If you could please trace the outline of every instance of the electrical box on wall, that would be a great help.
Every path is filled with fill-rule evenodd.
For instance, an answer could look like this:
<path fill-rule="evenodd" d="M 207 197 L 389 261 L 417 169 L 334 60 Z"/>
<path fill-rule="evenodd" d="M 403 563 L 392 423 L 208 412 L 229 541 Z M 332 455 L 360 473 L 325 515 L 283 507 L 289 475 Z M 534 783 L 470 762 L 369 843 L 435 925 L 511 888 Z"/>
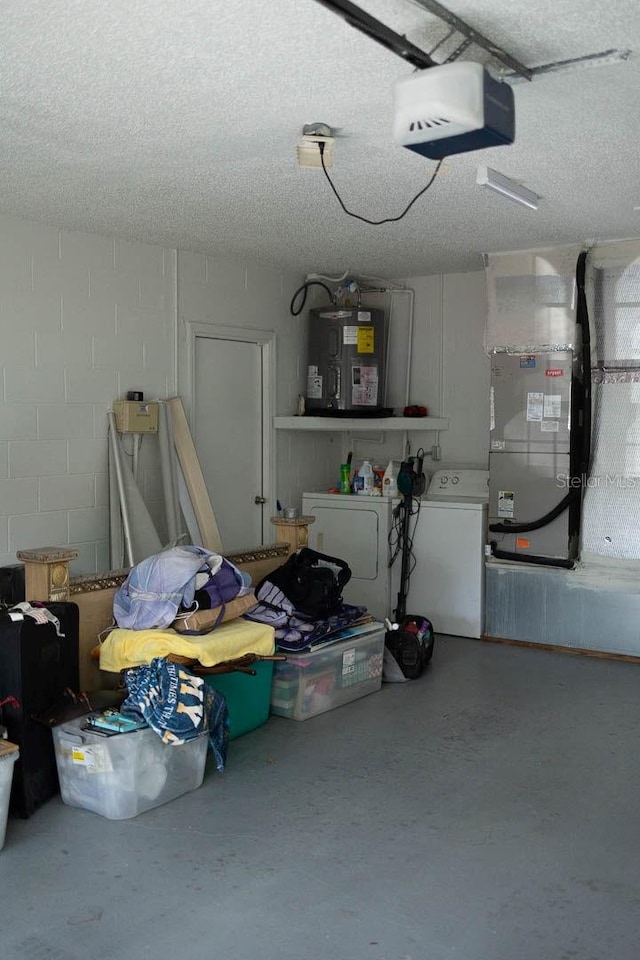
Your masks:
<path fill-rule="evenodd" d="M 113 407 L 118 433 L 158 433 L 158 402 L 127 401 L 114 401 Z"/>

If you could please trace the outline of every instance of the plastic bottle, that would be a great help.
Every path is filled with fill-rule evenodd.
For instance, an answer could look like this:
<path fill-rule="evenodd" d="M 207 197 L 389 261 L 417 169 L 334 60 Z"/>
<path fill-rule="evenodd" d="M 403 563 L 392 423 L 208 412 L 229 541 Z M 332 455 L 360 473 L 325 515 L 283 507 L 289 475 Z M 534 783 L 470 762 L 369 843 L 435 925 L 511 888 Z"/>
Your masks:
<path fill-rule="evenodd" d="M 373 491 L 374 481 L 373 470 L 370 461 L 365 460 L 362 465 L 359 471 L 359 476 L 362 480 L 362 488 L 358 489 L 358 493 L 365 495 L 371 495 Z"/>
<path fill-rule="evenodd" d="M 397 497 L 398 493 L 397 488 L 397 481 L 393 461 L 390 460 L 383 477 L 383 483 L 382 492 L 383 496 L 393 497 Z"/>

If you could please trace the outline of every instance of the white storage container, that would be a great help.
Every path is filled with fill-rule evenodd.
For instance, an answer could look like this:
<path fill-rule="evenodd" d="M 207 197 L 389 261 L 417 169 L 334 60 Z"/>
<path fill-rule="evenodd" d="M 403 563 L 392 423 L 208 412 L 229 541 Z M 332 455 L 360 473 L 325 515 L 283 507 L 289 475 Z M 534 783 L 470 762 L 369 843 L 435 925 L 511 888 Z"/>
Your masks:
<path fill-rule="evenodd" d="M 308 652 L 293 654 L 287 652 L 287 662 L 275 662 L 270 705 L 271 713 L 301 721 L 335 708 L 381 689 L 385 631 L 381 623 L 376 622 L 365 627 L 355 627 L 342 632 L 341 639 Z"/>
<path fill-rule="evenodd" d="M 53 728 L 54 745 L 62 799 L 65 803 L 92 811 L 112 820 L 132 818 L 200 786 L 203 781 L 209 735 L 205 730 L 198 738 L 180 745 L 165 744 L 151 728 L 105 737 L 82 728 L 87 718 L 81 717 Z"/>
<path fill-rule="evenodd" d="M 19 756 L 19 750 L 18 746 L 7 741 L 0 740 L 0 851 L 4 845 L 13 774 L 14 765 Z"/>

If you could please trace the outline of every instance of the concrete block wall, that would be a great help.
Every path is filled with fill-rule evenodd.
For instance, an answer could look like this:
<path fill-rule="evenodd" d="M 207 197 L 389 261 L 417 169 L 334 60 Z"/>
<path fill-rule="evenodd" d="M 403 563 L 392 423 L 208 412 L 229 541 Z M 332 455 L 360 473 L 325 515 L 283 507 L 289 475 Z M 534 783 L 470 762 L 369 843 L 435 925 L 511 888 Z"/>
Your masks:
<path fill-rule="evenodd" d="M 0 217 L 0 565 L 14 563 L 16 550 L 36 546 L 69 544 L 79 551 L 73 573 L 99 572 L 108 568 L 107 410 L 130 389 L 143 390 L 149 399 L 181 393 L 188 411 L 190 391 L 187 349 L 189 323 L 206 323 L 274 331 L 276 344 L 275 413 L 293 415 L 306 378 L 306 311 L 296 318 L 289 314 L 290 299 L 303 277 L 238 258 L 213 257 L 62 229 L 8 216 Z M 470 274 L 450 277 L 424 277 L 407 281 L 416 294 L 411 401 L 427 403 L 433 412 L 450 417 L 450 430 L 440 436 L 444 463 L 484 466 L 488 415 L 488 365 L 481 349 L 484 320 L 484 275 Z M 273 439 L 277 481 L 270 500 L 300 507 L 303 491 L 324 489 L 337 480 L 346 439 L 342 433 L 275 432 Z M 140 477 L 143 495 L 164 539 L 156 438 L 146 437 L 141 448 Z M 385 460 L 387 452 L 359 440 L 354 454 Z M 397 358 L 398 378 L 406 367 L 401 346 Z M 393 434 L 391 455 L 396 456 L 400 437 Z M 402 330 L 402 309 L 397 314 Z"/>
<path fill-rule="evenodd" d="M 188 408 L 191 389 L 188 358 L 188 331 L 190 323 L 205 324 L 270 331 L 275 333 L 276 376 L 275 393 L 276 415 L 289 416 L 296 412 L 298 396 L 306 381 L 306 313 L 293 318 L 288 310 L 291 298 L 304 279 L 301 275 L 284 272 L 276 268 L 234 258 L 215 258 L 192 252 L 178 251 L 178 346 L 180 391 Z M 277 469 L 277 490 L 271 491 L 271 509 L 275 510 L 276 497 L 284 504 L 301 507 L 301 494 L 307 490 L 325 489 L 339 475 L 340 435 L 275 431 L 274 444 Z"/>
<path fill-rule="evenodd" d="M 174 393 L 175 254 L 169 249 L 67 230 L 0 215 L 0 532 L 0 565 L 15 563 L 16 550 L 38 546 L 71 544 L 80 554 L 72 566 L 74 574 L 108 570 L 107 413 L 114 399 L 125 396 L 128 389 L 143 390 L 149 399 Z M 141 484 L 153 514 L 159 515 L 155 437 L 144 440 L 140 457 Z"/>

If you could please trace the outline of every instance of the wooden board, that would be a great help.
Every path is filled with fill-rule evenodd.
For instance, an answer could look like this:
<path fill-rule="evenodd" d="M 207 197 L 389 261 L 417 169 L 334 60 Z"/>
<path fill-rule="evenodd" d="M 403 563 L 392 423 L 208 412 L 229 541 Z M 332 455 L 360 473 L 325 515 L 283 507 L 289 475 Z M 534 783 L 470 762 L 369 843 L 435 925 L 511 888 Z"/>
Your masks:
<path fill-rule="evenodd" d="M 481 639 L 486 642 L 525 647 L 552 652 L 596 658 L 627 662 L 640 663 L 640 656 L 606 651 L 602 651 L 585 648 L 572 647 L 538 642 L 483 635 Z"/>
<path fill-rule="evenodd" d="M 201 537 L 201 545 L 216 552 L 223 553 L 223 547 L 218 527 L 184 410 L 181 398 L 175 397 L 167 400 L 167 405 L 172 422 L 174 445 L 193 507 Z"/>

